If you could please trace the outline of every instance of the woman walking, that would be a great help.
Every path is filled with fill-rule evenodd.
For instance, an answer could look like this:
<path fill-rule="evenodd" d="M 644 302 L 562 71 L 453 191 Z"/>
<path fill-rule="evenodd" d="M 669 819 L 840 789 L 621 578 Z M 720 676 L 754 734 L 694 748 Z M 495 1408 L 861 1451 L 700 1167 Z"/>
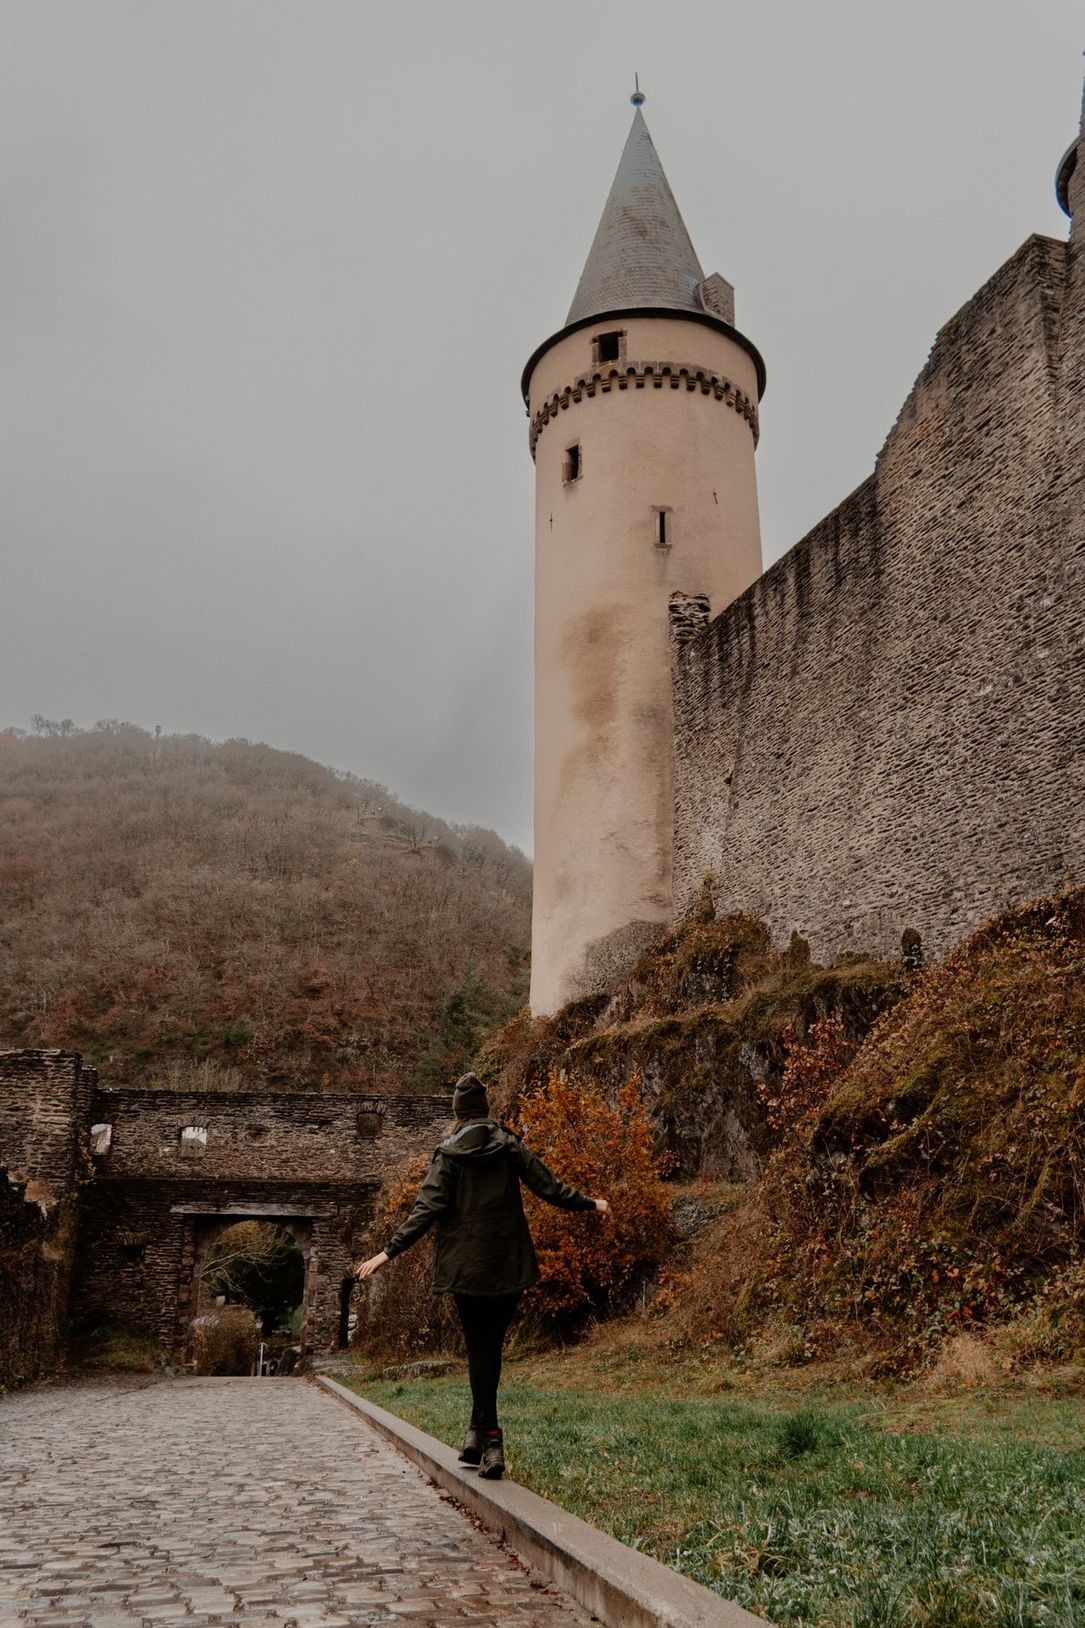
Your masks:
<path fill-rule="evenodd" d="M 522 1202 L 521 1182 L 543 1200 L 567 1210 L 609 1212 L 607 1200 L 588 1197 L 555 1176 L 512 1132 L 491 1120 L 485 1084 L 473 1074 L 466 1074 L 455 1086 L 453 1108 L 456 1122 L 451 1135 L 437 1147 L 413 1211 L 383 1250 L 356 1268 L 355 1276 L 362 1282 L 418 1240 L 434 1224 L 437 1230 L 433 1277 L 434 1293 L 451 1292 L 464 1333 L 473 1407 L 459 1462 L 478 1467 L 481 1476 L 498 1479 L 506 1467 L 496 1405 L 504 1340 L 523 1292 L 538 1279 L 539 1269 Z"/>

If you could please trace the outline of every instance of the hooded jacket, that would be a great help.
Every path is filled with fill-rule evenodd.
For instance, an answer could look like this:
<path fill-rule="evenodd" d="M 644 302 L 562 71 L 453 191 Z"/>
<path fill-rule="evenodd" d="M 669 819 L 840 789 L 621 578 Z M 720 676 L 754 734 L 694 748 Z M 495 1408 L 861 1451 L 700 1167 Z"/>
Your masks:
<path fill-rule="evenodd" d="M 437 1227 L 432 1284 L 434 1291 L 486 1296 L 509 1294 L 526 1289 L 537 1280 L 540 1271 L 522 1203 L 521 1182 L 544 1201 L 569 1210 L 594 1210 L 594 1201 L 555 1176 L 512 1132 L 489 1119 L 469 1122 L 438 1146 L 412 1212 L 384 1249 L 390 1260 L 416 1242 L 430 1227 Z"/>

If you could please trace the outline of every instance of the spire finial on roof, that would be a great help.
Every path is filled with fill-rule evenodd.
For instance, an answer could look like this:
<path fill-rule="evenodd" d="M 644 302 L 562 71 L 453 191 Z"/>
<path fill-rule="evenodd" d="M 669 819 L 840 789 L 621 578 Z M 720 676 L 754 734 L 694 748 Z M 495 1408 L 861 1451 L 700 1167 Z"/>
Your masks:
<path fill-rule="evenodd" d="M 640 91 L 639 82 L 639 74 L 635 74 L 635 89 L 634 93 L 630 98 L 631 104 L 635 107 L 640 107 L 646 102 L 646 95 Z"/>

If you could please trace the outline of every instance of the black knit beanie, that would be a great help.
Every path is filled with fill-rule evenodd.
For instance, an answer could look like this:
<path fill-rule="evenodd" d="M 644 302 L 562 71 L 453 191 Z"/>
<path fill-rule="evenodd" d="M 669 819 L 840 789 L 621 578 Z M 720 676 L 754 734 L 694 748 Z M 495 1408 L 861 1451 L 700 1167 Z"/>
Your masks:
<path fill-rule="evenodd" d="M 473 1073 L 467 1073 L 459 1079 L 455 1087 L 453 1097 L 453 1111 L 456 1119 L 486 1118 L 489 1114 L 489 1106 L 485 1084 Z"/>

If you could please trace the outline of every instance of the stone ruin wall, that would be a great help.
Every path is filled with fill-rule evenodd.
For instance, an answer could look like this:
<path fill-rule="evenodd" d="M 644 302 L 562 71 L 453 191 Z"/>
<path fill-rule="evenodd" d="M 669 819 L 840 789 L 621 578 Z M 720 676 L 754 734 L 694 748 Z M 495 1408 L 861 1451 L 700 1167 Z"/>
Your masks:
<path fill-rule="evenodd" d="M 319 1186 L 379 1182 L 386 1172 L 411 1154 L 432 1148 L 444 1134 L 452 1117 L 451 1096 L 398 1096 L 354 1093 L 274 1092 L 192 1092 L 100 1086 L 93 1096 L 93 1119 L 111 1128 L 109 1151 L 94 1158 L 96 1188 L 120 1181 L 301 1181 Z M 208 1135 L 199 1152 L 185 1151 L 180 1132 L 189 1127 L 202 1127 Z"/>
<path fill-rule="evenodd" d="M 34 1377 L 52 1366 L 62 1339 L 75 1254 L 80 1183 L 89 1175 L 85 1129 L 96 1077 L 73 1051 L 0 1052 L 0 1390 Z"/>
<path fill-rule="evenodd" d="M 675 648 L 675 904 L 680 917 L 712 871 L 719 907 L 764 917 L 779 943 L 797 929 L 821 961 L 858 949 L 895 955 L 904 929 L 917 928 L 929 956 L 941 955 L 992 912 L 1085 879 L 1085 541 L 1082 527 L 1085 408 L 1082 374 L 1083 255 L 1058 241 L 1032 237 L 942 331 L 869 480 L 702 632 L 679 624 Z"/>
<path fill-rule="evenodd" d="M 151 1334 L 177 1356 L 185 1345 L 203 1253 L 218 1231 L 243 1218 L 282 1219 L 306 1254 L 306 1340 L 311 1349 L 327 1349 L 338 1343 L 343 1307 L 342 1292 L 383 1177 L 410 1155 L 429 1152 L 446 1132 L 452 1116 L 451 1097 L 307 1093 L 194 1093 L 102 1087 L 75 1052 L 23 1050 L 0 1055 L 0 1387 L 30 1379 L 53 1365 L 68 1325 L 125 1325 Z M 108 1126 L 108 1136 L 91 1137 L 90 1126 Z M 205 1139 L 184 1138 L 187 1130 L 200 1130 Z"/>
<path fill-rule="evenodd" d="M 430 1151 L 446 1132 L 452 1116 L 451 1097 L 307 1093 L 188 1093 L 103 1087 L 94 1095 L 93 1120 L 110 1127 L 109 1150 L 94 1157 L 95 1179 L 84 1210 L 71 1315 L 84 1323 L 121 1323 L 156 1336 L 164 1349 L 181 1352 L 195 1307 L 195 1293 L 202 1254 L 220 1226 L 245 1218 L 281 1219 L 307 1254 L 307 1343 L 316 1349 L 329 1349 L 338 1342 L 343 1282 L 350 1275 L 382 1178 L 410 1155 Z M 187 1128 L 206 1132 L 206 1143 L 181 1141 Z"/>

